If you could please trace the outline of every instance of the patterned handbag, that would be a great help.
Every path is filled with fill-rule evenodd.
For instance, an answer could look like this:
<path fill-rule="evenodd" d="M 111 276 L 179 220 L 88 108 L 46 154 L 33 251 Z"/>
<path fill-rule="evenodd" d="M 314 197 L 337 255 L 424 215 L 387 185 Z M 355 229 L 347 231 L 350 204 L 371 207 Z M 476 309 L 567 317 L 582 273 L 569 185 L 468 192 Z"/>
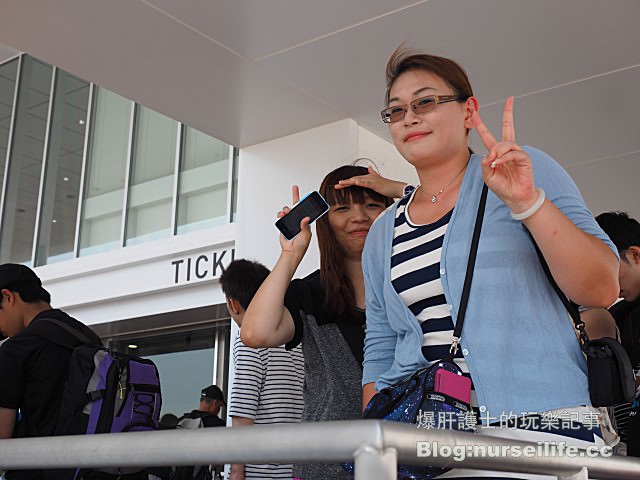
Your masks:
<path fill-rule="evenodd" d="M 446 370 L 462 377 L 462 373 L 457 365 L 452 361 L 452 356 L 447 359 L 437 362 L 428 368 L 422 369 L 412 375 L 409 379 L 386 388 L 375 395 L 366 407 L 363 413 L 363 418 L 369 418 L 406 423 L 415 424 L 417 428 L 434 428 L 464 431 L 474 431 L 476 423 L 475 414 L 468 403 L 434 390 L 435 380 L 439 371 Z M 398 464 L 398 479 L 430 479 L 445 472 L 450 469 L 437 466 Z"/>
<path fill-rule="evenodd" d="M 439 361 L 427 368 L 422 369 L 415 373 L 408 379 L 388 387 L 377 393 L 367 405 L 363 413 L 363 418 L 369 418 L 415 424 L 419 428 L 434 428 L 473 431 L 475 427 L 475 418 L 471 419 L 468 415 L 474 415 L 468 402 L 439 391 L 435 387 L 437 375 L 442 369 L 463 377 L 460 368 L 449 358 Z"/>
<path fill-rule="evenodd" d="M 470 388 L 470 380 L 462 374 L 459 368 L 453 361 L 453 357 L 457 351 L 463 325 L 471 284 L 488 190 L 484 184 L 478 208 L 458 315 L 453 334 L 453 342 L 448 356 L 426 368 L 419 370 L 409 378 L 383 389 L 372 398 L 365 408 L 363 418 L 385 420 L 413 424 L 418 428 L 437 428 L 464 431 L 475 431 L 476 420 L 475 415 L 469 404 L 468 395 Z M 399 464 L 398 469 L 398 479 L 428 480 L 450 469 L 437 466 Z M 446 377 L 453 378 L 453 385 L 467 380 L 469 384 L 466 397 L 454 388 L 452 394 L 442 393 L 451 389 L 437 388 L 439 377 Z M 353 463 L 342 464 L 346 470 L 353 473 Z M 456 375 L 460 377 L 457 383 Z"/>

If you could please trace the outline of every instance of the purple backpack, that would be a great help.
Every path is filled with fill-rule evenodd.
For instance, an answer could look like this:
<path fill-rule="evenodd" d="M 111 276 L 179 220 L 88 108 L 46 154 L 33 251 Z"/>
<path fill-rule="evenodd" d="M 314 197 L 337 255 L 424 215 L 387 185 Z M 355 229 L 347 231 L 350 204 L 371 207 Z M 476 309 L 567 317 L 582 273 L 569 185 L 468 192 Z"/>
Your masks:
<path fill-rule="evenodd" d="M 84 333 L 61 321 L 51 318 L 43 318 L 30 327 L 31 332 L 63 347 L 71 350 L 68 375 L 62 392 L 60 412 L 56 424 L 55 435 L 87 434 L 117 432 L 145 431 L 158 429 L 161 406 L 161 394 L 158 370 L 152 361 L 133 355 L 112 351 L 90 340 Z M 125 474 L 131 473 L 122 469 L 104 473 Z M 71 478 L 80 478 L 84 476 L 79 469 Z"/>

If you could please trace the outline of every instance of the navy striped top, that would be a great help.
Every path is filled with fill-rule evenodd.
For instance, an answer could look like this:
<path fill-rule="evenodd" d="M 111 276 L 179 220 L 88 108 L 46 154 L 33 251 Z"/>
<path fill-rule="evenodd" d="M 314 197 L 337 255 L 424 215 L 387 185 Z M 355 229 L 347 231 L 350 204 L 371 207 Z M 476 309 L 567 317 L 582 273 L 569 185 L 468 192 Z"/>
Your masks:
<path fill-rule="evenodd" d="M 420 324 L 423 333 L 422 352 L 427 361 L 432 362 L 442 359 L 448 355 L 452 342 L 454 326 L 450 308 L 446 300 L 440 276 L 440 261 L 443 241 L 453 210 L 449 212 L 434 223 L 423 225 L 413 223 L 408 214 L 408 208 L 416 192 L 399 202 L 396 214 L 392 247 L 391 270 L 391 281 L 396 291 Z M 454 360 L 466 376 L 470 376 L 462 353 L 459 349 Z M 471 397 L 471 405 L 475 407 L 479 404 L 472 388 Z"/>

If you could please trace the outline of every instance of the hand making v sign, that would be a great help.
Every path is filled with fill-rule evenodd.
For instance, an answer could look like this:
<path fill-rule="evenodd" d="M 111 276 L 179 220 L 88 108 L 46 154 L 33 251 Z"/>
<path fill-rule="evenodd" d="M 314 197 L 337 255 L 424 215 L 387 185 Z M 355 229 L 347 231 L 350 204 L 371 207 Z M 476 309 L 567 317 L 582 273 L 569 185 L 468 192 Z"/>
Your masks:
<path fill-rule="evenodd" d="M 482 172 L 483 178 L 488 187 L 514 212 L 520 212 L 525 211 L 535 203 L 538 197 L 535 186 L 532 164 L 530 157 L 515 141 L 515 131 L 513 117 L 513 111 L 514 97 L 510 96 L 506 101 L 503 114 L 502 140 L 498 142 L 482 121 L 477 111 L 473 113 L 472 122 L 489 153 L 482 160 Z"/>

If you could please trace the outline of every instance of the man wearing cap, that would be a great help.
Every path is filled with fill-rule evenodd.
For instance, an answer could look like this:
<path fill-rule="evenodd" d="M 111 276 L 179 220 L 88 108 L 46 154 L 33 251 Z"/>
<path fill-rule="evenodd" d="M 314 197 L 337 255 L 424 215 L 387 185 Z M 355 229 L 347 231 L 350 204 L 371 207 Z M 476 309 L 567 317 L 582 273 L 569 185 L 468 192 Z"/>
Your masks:
<path fill-rule="evenodd" d="M 221 389 L 215 385 L 210 385 L 201 391 L 199 408 L 183 415 L 177 422 L 179 427 L 183 419 L 201 419 L 203 427 L 209 427 L 226 426 L 225 422 L 218 417 L 219 412 L 226 404 L 225 398 Z"/>
<path fill-rule="evenodd" d="M 201 390 L 199 408 L 183 415 L 178 420 L 176 428 L 181 429 L 195 429 L 203 427 L 223 427 L 227 424 L 217 416 L 222 407 L 226 406 L 225 396 L 220 388 L 215 385 L 211 385 Z M 211 480 L 219 478 L 223 468 L 223 465 L 212 465 L 208 466 L 182 466 L 174 468 L 173 480 Z"/>
<path fill-rule="evenodd" d="M 61 392 L 67 376 L 71 351 L 31 332 L 30 326 L 45 318 L 56 319 L 80 331 L 100 345 L 100 338 L 89 328 L 60 310 L 51 308 L 49 292 L 43 288 L 41 280 L 30 268 L 19 264 L 5 263 L 0 266 L 0 333 L 9 338 L 0 345 L 0 438 L 16 438 L 53 435 L 60 405 Z M 44 475 L 40 470 L 7 471 L 6 480 L 43 479 Z"/>

